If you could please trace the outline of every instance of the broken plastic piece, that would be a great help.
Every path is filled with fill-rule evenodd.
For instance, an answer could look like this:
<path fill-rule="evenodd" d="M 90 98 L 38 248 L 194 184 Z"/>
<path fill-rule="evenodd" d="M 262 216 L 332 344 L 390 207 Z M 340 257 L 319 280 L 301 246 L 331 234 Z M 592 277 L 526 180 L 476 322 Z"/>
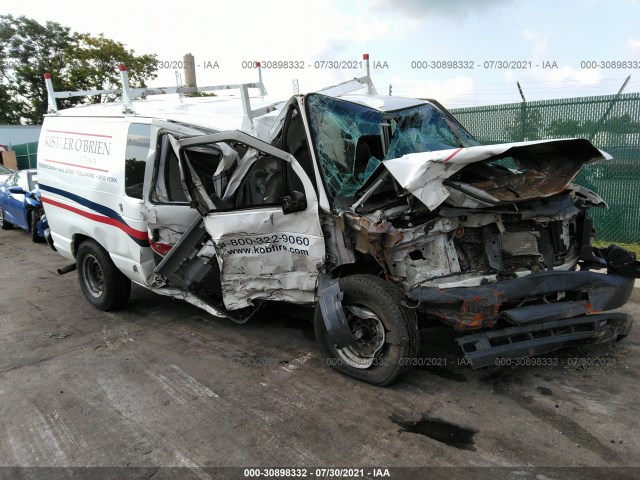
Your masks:
<path fill-rule="evenodd" d="M 600 250 L 600 252 L 605 259 L 609 269 L 618 274 L 630 278 L 640 278 L 640 261 L 636 260 L 636 254 L 614 244 Z"/>
<path fill-rule="evenodd" d="M 340 288 L 338 278 L 332 279 L 325 275 L 319 275 L 318 290 L 319 303 L 322 315 L 328 335 L 338 349 L 341 349 L 353 344 L 355 339 L 352 334 L 347 320 L 342 307 L 342 301 L 343 293 Z"/>

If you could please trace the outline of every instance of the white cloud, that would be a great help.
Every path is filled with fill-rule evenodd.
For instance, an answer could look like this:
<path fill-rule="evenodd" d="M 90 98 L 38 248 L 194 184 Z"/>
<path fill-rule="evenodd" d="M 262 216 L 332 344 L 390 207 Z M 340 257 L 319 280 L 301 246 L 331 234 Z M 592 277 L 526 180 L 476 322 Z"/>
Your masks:
<path fill-rule="evenodd" d="M 633 52 L 640 52 L 640 39 L 630 38 L 626 41 L 626 47 Z"/>
<path fill-rule="evenodd" d="M 596 69 L 577 69 L 567 66 L 565 66 L 558 69 L 549 70 L 543 75 L 546 81 L 555 82 L 566 82 L 573 82 L 578 85 L 593 86 L 598 84 L 602 81 L 603 77 L 602 73 Z"/>
<path fill-rule="evenodd" d="M 542 32 L 527 30 L 523 32 L 523 38 L 528 42 L 532 44 L 533 50 L 532 49 L 533 58 L 539 59 L 542 56 L 547 52 L 548 43 L 550 36 L 549 32 Z"/>
<path fill-rule="evenodd" d="M 528 80 L 538 82 L 545 82 L 544 87 L 549 89 L 582 86 L 596 86 L 600 84 L 604 77 L 602 71 L 597 69 L 579 69 L 569 66 L 558 66 L 558 68 L 541 68 L 542 62 L 540 60 L 539 65 L 529 70 L 515 72 L 509 71 L 505 72 L 505 79 L 510 82 L 514 82 L 518 80 L 524 81 Z"/>
<path fill-rule="evenodd" d="M 434 16 L 458 18 L 472 14 L 477 14 L 485 10 L 489 10 L 495 7 L 506 6 L 512 4 L 513 0 L 485 0 L 481 2 L 474 0 L 457 0 L 453 1 L 449 0 L 395 0 L 391 1 L 385 0 L 378 0 L 371 9 L 376 10 L 386 10 L 413 18 L 418 16 L 423 20 Z"/>
<path fill-rule="evenodd" d="M 400 77 L 394 75 L 391 79 L 393 91 L 393 95 L 418 98 L 432 98 L 447 106 L 451 105 L 451 108 L 463 103 L 472 103 L 472 99 L 475 93 L 475 86 L 474 81 L 471 77 L 461 76 L 454 77 L 446 81 L 431 81 L 416 83 L 414 82 L 408 83 Z M 386 90 L 378 93 L 387 94 Z"/>
<path fill-rule="evenodd" d="M 130 11 L 130 2 L 115 0 L 98 15 L 86 15 L 86 2 L 82 0 L 64 0 L 64 8 L 46 11 L 30 0 L 18 6 L 14 6 L 15 15 L 23 14 L 42 23 L 51 19 L 80 32 L 103 33 L 108 37 L 122 42 L 139 53 L 154 53 L 168 65 L 181 61 L 184 54 L 188 52 L 194 55 L 197 64 L 207 61 L 219 63 L 220 69 L 197 69 L 198 84 L 203 85 L 256 81 L 257 71 L 242 68 L 242 61 L 303 61 L 307 64 L 303 70 L 263 70 L 263 78 L 270 92 L 282 91 L 291 94 L 291 79 L 298 78 L 302 88 L 318 88 L 361 75 L 362 71 L 318 70 L 312 67 L 315 60 L 360 60 L 369 47 L 403 33 L 390 16 L 370 11 L 359 4 L 354 6 L 337 0 L 316 1 L 306 0 L 281 0 L 277 4 L 256 0 L 240 0 L 167 10 L 160 8 L 145 8 L 143 12 L 122 15 L 122 11 Z M 175 85 L 174 68 L 158 70 L 158 78 L 149 83 L 154 86 Z M 352 12 L 357 7 L 359 14 Z"/>
<path fill-rule="evenodd" d="M 528 30 L 523 32 L 523 37 L 531 46 L 530 58 L 535 66 L 529 70 L 520 72 L 506 72 L 505 77 L 508 81 L 523 80 L 529 80 L 537 82 L 544 82 L 544 89 L 553 90 L 579 87 L 590 87 L 599 85 L 603 79 L 603 75 L 599 69 L 579 69 L 566 65 L 559 65 L 554 69 L 548 54 L 552 36 L 549 31 L 536 31 Z M 542 68 L 546 64 L 551 68 Z M 525 89 L 525 96 L 529 93 Z"/>

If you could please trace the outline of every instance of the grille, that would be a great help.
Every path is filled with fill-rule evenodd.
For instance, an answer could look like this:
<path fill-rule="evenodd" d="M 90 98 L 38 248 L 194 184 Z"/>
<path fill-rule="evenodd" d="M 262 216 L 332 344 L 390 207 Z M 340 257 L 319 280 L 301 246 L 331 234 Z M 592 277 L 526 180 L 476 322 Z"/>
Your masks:
<path fill-rule="evenodd" d="M 554 254 L 549 237 L 550 233 L 549 228 L 542 228 L 534 222 L 516 222 L 505 224 L 506 231 L 500 232 L 495 225 L 484 228 L 485 248 L 490 266 L 499 271 L 506 272 L 521 268 L 530 269 L 534 267 L 544 268 L 544 264 L 551 268 L 554 264 Z"/>
<path fill-rule="evenodd" d="M 532 221 L 504 223 L 504 231 L 500 232 L 495 224 L 486 227 L 465 229 L 462 238 L 454 238 L 459 254 L 462 271 L 494 271 L 508 273 L 518 269 L 525 268 L 529 270 L 537 268 L 542 269 L 549 268 L 563 264 L 566 258 L 574 249 L 568 249 L 561 237 L 563 230 L 561 221 L 550 222 L 545 226 Z"/>
<path fill-rule="evenodd" d="M 540 255 L 538 247 L 538 240 L 540 236 L 540 232 L 506 232 L 501 235 L 502 252 L 513 256 L 536 255 Z"/>

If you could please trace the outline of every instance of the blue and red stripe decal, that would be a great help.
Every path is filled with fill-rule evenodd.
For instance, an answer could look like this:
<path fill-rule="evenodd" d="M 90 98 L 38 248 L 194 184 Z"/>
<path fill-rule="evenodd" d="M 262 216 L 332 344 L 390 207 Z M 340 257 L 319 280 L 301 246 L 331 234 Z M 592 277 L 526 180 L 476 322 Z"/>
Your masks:
<path fill-rule="evenodd" d="M 42 202 L 68 211 L 100 223 L 113 226 L 121 230 L 129 236 L 134 242 L 143 247 L 150 247 L 148 236 L 146 231 L 137 230 L 126 223 L 122 217 L 114 210 L 101 204 L 91 201 L 85 198 L 67 191 L 46 185 L 39 184 L 40 190 L 61 196 L 73 201 L 84 207 L 94 211 L 89 212 L 53 199 L 47 196 L 42 195 Z"/>

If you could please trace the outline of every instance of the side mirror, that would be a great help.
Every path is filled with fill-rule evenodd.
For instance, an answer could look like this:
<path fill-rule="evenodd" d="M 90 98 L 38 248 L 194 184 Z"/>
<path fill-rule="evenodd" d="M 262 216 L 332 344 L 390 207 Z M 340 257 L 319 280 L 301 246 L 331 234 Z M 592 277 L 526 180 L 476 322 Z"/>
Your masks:
<path fill-rule="evenodd" d="M 306 197 L 304 193 L 298 191 L 294 191 L 290 196 L 285 196 L 283 200 L 283 214 L 289 214 L 306 210 L 307 204 Z"/>
<path fill-rule="evenodd" d="M 15 194 L 26 194 L 25 190 L 21 187 L 17 186 L 14 186 L 9 188 L 9 192 Z"/>

